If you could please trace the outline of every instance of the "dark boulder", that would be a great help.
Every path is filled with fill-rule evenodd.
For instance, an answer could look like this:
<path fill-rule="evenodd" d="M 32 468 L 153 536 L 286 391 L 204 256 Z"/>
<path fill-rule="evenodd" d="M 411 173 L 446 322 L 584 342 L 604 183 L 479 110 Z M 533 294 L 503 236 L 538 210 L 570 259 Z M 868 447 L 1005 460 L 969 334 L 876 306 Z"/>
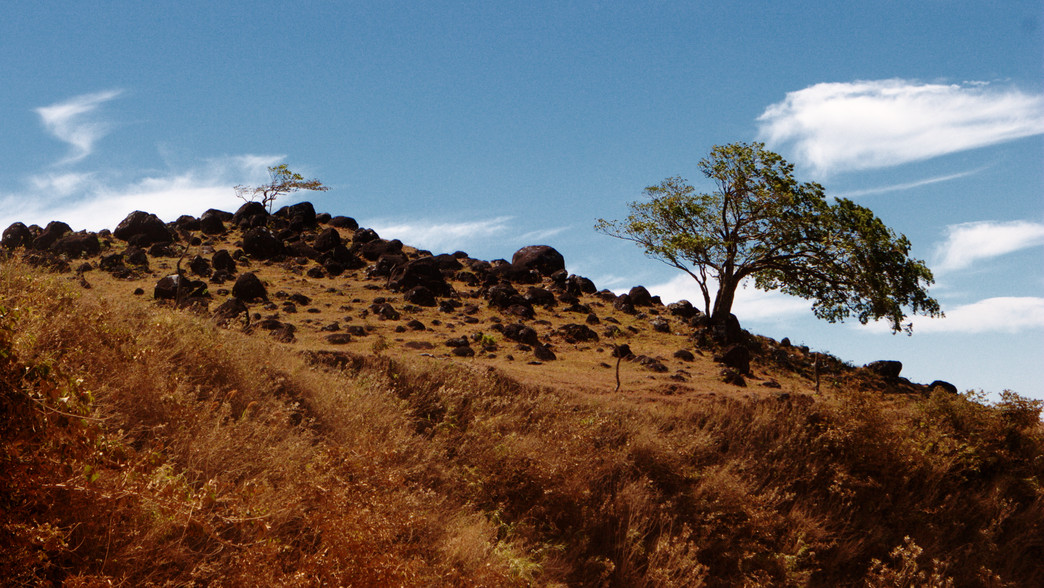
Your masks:
<path fill-rule="evenodd" d="M 518 323 L 513 323 L 504 327 L 502 333 L 508 339 L 529 345 L 535 346 L 540 344 L 538 333 L 531 327 Z"/>
<path fill-rule="evenodd" d="M 454 272 L 464 269 L 463 265 L 455 255 L 451 254 L 440 254 L 432 257 L 439 269 L 445 272 Z"/>
<path fill-rule="evenodd" d="M 353 235 L 353 243 L 358 244 L 362 244 L 377 240 L 381 237 L 372 229 L 367 228 L 365 229 L 357 229 Z"/>
<path fill-rule="evenodd" d="M 631 304 L 636 307 L 641 306 L 652 306 L 652 297 L 648 290 L 643 286 L 635 286 L 627 293 Z"/>
<path fill-rule="evenodd" d="M 230 298 L 216 308 L 211 318 L 220 325 L 224 326 L 241 315 L 248 313 L 248 308 L 239 298 Z"/>
<path fill-rule="evenodd" d="M 174 224 L 177 229 L 181 231 L 196 231 L 200 230 L 200 221 L 196 218 L 190 215 L 181 215 L 175 220 Z"/>
<path fill-rule="evenodd" d="M 206 295 L 207 288 L 205 283 L 200 281 L 193 281 L 177 274 L 173 274 L 161 278 L 154 287 L 154 298 L 158 300 L 179 300 L 183 301 L 192 298 L 199 298 Z"/>
<path fill-rule="evenodd" d="M 195 274 L 202 277 L 210 277 L 212 274 L 212 269 L 210 264 L 204 257 L 197 255 L 189 262 L 189 269 Z"/>
<path fill-rule="evenodd" d="M 597 333 L 585 325 L 575 324 L 567 324 L 557 328 L 556 333 L 569 343 L 590 342 L 599 340 Z"/>
<path fill-rule="evenodd" d="M 694 361 L 695 357 L 693 353 L 689 351 L 684 349 L 680 349 L 672 355 L 677 359 L 688 362 Z"/>
<path fill-rule="evenodd" d="M 125 262 L 137 266 L 148 267 L 148 257 L 146 252 L 139 247 L 131 246 L 124 250 L 123 254 Z"/>
<path fill-rule="evenodd" d="M 328 224 L 334 227 L 347 229 L 351 231 L 356 231 L 359 227 L 358 223 L 354 218 L 343 216 L 334 216 L 330 219 Z"/>
<path fill-rule="evenodd" d="M 381 256 L 389 254 L 401 254 L 403 243 L 397 239 L 389 241 L 381 239 L 376 239 L 364 243 L 359 246 L 359 253 L 366 259 L 370 261 L 377 261 Z"/>
<path fill-rule="evenodd" d="M 656 317 L 658 318 L 653 319 L 650 323 L 654 331 L 662 333 L 670 333 L 670 323 L 665 319 L 661 317 Z"/>
<path fill-rule="evenodd" d="M 635 307 L 631 300 L 629 294 L 621 294 L 613 300 L 613 309 L 629 314 L 635 314 L 636 312 Z"/>
<path fill-rule="evenodd" d="M 452 288 L 445 280 L 436 260 L 432 257 L 424 257 L 412 260 L 393 268 L 389 276 L 388 287 L 394 291 L 407 291 L 420 286 L 427 288 L 436 296 L 450 296 L 453 292 Z"/>
<path fill-rule="evenodd" d="M 275 214 L 275 216 L 286 219 L 290 222 L 291 226 L 296 226 L 307 229 L 314 228 L 318 225 L 316 212 L 313 205 L 306 201 L 280 208 Z"/>
<path fill-rule="evenodd" d="M 325 252 L 330 250 L 337 246 L 343 244 L 339 233 L 336 228 L 328 228 L 319 234 L 315 239 L 312 245 L 316 251 Z"/>
<path fill-rule="evenodd" d="M 718 362 L 733 369 L 740 374 L 750 374 L 750 363 L 751 355 L 749 349 L 742 345 L 732 345 L 726 349 L 720 356 L 714 358 Z"/>
<path fill-rule="evenodd" d="M 235 226 L 245 230 L 246 229 L 265 226 L 268 222 L 269 214 L 261 202 L 251 201 L 241 206 L 232 217 L 231 223 Z"/>
<path fill-rule="evenodd" d="M 592 294 L 598 291 L 593 281 L 585 277 L 574 275 L 569 275 L 566 280 L 565 285 L 567 291 L 574 295 Z"/>
<path fill-rule="evenodd" d="M 100 243 L 95 233 L 91 233 L 79 232 L 65 235 L 61 237 L 51 246 L 51 250 L 57 253 L 64 254 L 73 259 L 78 258 L 85 255 L 90 256 L 97 255 L 100 251 Z"/>
<path fill-rule="evenodd" d="M 435 294 L 428 288 L 424 286 L 417 286 L 407 291 L 404 297 L 404 301 L 421 306 L 432 307 L 437 305 Z"/>
<path fill-rule="evenodd" d="M 3 231 L 1 244 L 4 248 L 11 249 L 21 246 L 27 247 L 31 244 L 34 238 L 32 232 L 24 223 L 16 222 Z"/>
<path fill-rule="evenodd" d="M 633 361 L 648 370 L 659 373 L 664 373 L 670 370 L 658 359 L 643 355 L 639 355 L 633 359 Z"/>
<path fill-rule="evenodd" d="M 113 230 L 114 237 L 142 246 L 146 246 L 156 243 L 165 243 L 174 241 L 172 234 L 165 224 L 154 214 L 141 211 L 133 211 Z"/>
<path fill-rule="evenodd" d="M 236 281 L 232 289 L 232 294 L 234 297 L 244 301 L 268 300 L 267 290 L 259 278 L 252 272 L 248 272 L 241 275 Z"/>
<path fill-rule="evenodd" d="M 389 302 L 376 302 L 370 306 L 370 312 L 376 315 L 381 320 L 398 320 L 401 315 Z"/>
<path fill-rule="evenodd" d="M 35 237 L 33 241 L 32 248 L 38 250 L 47 250 L 62 237 L 67 234 L 72 232 L 71 227 L 65 223 L 60 221 L 50 221 L 40 234 Z"/>
<path fill-rule="evenodd" d="M 680 300 L 670 304 L 666 307 L 670 313 L 683 319 L 689 319 L 699 315 L 700 311 L 693 306 L 688 300 Z"/>
<path fill-rule="evenodd" d="M 229 274 L 236 274 L 237 264 L 227 250 L 217 250 L 212 256 L 211 263 L 214 270 L 219 271 L 223 271 Z"/>
<path fill-rule="evenodd" d="M 898 378 L 903 366 L 900 361 L 892 360 L 880 360 L 866 364 L 865 367 L 871 371 L 887 379 L 894 379 Z"/>
<path fill-rule="evenodd" d="M 249 228 L 243 235 L 242 242 L 242 249 L 249 255 L 258 259 L 269 259 L 282 253 L 284 249 L 282 242 L 273 235 L 267 228 L 261 227 Z"/>
<path fill-rule="evenodd" d="M 547 307 L 551 307 L 556 306 L 557 303 L 554 294 L 550 291 L 546 289 L 538 287 L 529 287 L 524 297 L 530 304 Z"/>
<path fill-rule="evenodd" d="M 541 344 L 535 344 L 533 348 L 534 357 L 540 361 L 554 361 L 557 359 L 556 355 L 547 345 Z"/>
<path fill-rule="evenodd" d="M 934 390 L 937 388 L 942 390 L 947 393 L 954 394 L 959 394 L 958 390 L 956 386 L 946 381 L 937 380 L 928 385 L 929 390 Z"/>
<path fill-rule="evenodd" d="M 550 276 L 556 272 L 565 269 L 564 258 L 559 252 L 550 246 L 542 245 L 534 245 L 524 247 L 515 252 L 510 263 L 518 269 L 534 270 L 545 276 Z"/>
<path fill-rule="evenodd" d="M 200 217 L 199 222 L 200 231 L 205 234 L 210 235 L 223 235 L 226 231 L 224 222 L 230 220 L 234 216 L 230 213 L 213 209 L 209 209 Z"/>

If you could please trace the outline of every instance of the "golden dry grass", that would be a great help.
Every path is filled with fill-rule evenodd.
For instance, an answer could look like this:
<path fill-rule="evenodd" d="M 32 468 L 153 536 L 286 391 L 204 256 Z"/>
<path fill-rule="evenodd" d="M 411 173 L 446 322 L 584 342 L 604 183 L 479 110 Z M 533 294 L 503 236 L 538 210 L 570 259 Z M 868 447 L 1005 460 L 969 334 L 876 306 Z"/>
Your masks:
<path fill-rule="evenodd" d="M 12 585 L 129 585 L 765 586 L 912 585 L 1038 585 L 1043 583 L 1044 463 L 1039 404 L 1009 394 L 995 406 L 972 394 L 884 394 L 860 372 L 837 373 L 818 396 L 804 373 L 758 358 L 747 389 L 723 384 L 708 348 L 693 363 L 673 359 L 674 349 L 696 349 L 686 334 L 657 334 L 642 320 L 584 298 L 602 316 L 636 328 L 627 341 L 635 351 L 663 359 L 670 371 L 660 375 L 624 362 L 624 388 L 617 394 L 606 341 L 573 347 L 550 335 L 558 360 L 539 365 L 498 336 L 495 357 L 451 358 L 439 339 L 491 330 L 496 314 L 475 298 L 477 324 L 429 308 L 413 313 L 434 330 L 397 333 L 393 324 L 360 315 L 377 296 L 400 300 L 358 274 L 314 280 L 275 264 L 251 264 L 274 292 L 304 293 L 319 312 L 279 313 L 298 327 L 296 343 L 279 343 L 258 330 L 251 335 L 130 292 L 155 282 L 176 260 L 152 260 L 153 274 L 134 283 L 87 271 L 88 290 L 71 274 L 41 272 L 12 258 L 0 263 L 0 380 L 3 396 L 0 564 Z M 374 328 L 346 345 L 328 346 L 319 327 L 334 320 Z M 536 325 L 544 336 L 564 322 L 583 322 L 538 308 Z M 410 340 L 437 343 L 430 351 L 409 350 Z M 789 350 L 799 368 L 807 363 L 802 350 Z M 772 377 L 781 389 L 757 386 Z"/>

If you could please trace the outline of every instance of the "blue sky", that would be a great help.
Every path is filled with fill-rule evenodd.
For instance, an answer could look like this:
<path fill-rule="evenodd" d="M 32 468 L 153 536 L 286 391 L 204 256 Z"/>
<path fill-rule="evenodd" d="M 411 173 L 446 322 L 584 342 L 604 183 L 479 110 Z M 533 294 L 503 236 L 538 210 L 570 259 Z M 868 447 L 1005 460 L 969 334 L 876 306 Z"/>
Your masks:
<path fill-rule="evenodd" d="M 482 259 L 508 258 L 520 246 L 546 242 L 565 254 L 568 269 L 616 291 L 641 283 L 666 299 L 701 298 L 691 279 L 592 229 L 597 217 L 622 218 L 644 187 L 676 174 L 709 191 L 695 165 L 715 144 L 761 140 L 796 165 L 798 177 L 866 206 L 913 242 L 913 254 L 933 267 L 946 319 L 916 319 L 912 338 L 877 327 L 817 322 L 806 301 L 747 289 L 734 308 L 745 328 L 777 338 L 785 337 L 857 363 L 898 358 L 913 381 L 949 380 L 962 389 L 1012 390 L 1044 399 L 1044 5 L 1040 1 L 790 2 L 308 2 L 57 2 L 8 0 L 0 29 L 0 225 L 65 220 L 75 229 L 111 228 L 133 209 L 148 210 L 167 220 L 212 208 L 236 209 L 233 185 L 263 182 L 267 166 L 281 163 L 329 185 L 330 192 L 303 195 L 320 210 L 352 216 L 383 235 L 438 252 L 462 250 Z"/>

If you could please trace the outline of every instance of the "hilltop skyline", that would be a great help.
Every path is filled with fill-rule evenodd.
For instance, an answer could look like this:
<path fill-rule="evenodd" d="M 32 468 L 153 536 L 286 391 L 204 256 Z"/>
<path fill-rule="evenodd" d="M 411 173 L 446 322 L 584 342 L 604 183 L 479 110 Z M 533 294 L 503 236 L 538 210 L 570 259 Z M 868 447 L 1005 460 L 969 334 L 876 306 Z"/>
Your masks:
<path fill-rule="evenodd" d="M 676 174 L 709 191 L 695 164 L 717 143 L 762 141 L 796 165 L 798 180 L 822 182 L 828 195 L 852 198 L 912 240 L 914 257 L 929 261 L 946 319 L 914 319 L 914 337 L 891 336 L 884 327 L 824 323 L 813 318 L 808 301 L 746 289 L 734 310 L 747 330 L 808 345 L 857 363 L 898 358 L 914 381 L 949 380 L 959 387 L 1044 397 L 1044 100 L 1040 2 L 1012 2 L 1000 8 L 981 2 L 898 4 L 852 7 L 814 1 L 767 8 L 748 2 L 722 8 L 665 1 L 629 8 L 596 2 L 538 3 L 523 8 L 450 2 L 373 4 L 185 3 L 162 9 L 133 6 L 15 2 L 0 27 L 1 73 L 10 83 L 0 97 L 5 142 L 0 150 L 0 225 L 64 220 L 76 230 L 112 228 L 133 209 L 151 211 L 167 221 L 214 207 L 232 211 L 240 205 L 232 186 L 266 181 L 265 167 L 281 163 L 332 188 L 325 194 L 303 192 L 277 205 L 310 199 L 318 210 L 351 216 L 384 236 L 439 253 L 460 250 L 484 259 L 507 258 L 521 246 L 544 242 L 563 252 L 568 269 L 615 291 L 641 284 L 665 299 L 701 299 L 693 280 L 643 256 L 635 246 L 594 233 L 595 218 L 620 218 L 646 187 Z"/>

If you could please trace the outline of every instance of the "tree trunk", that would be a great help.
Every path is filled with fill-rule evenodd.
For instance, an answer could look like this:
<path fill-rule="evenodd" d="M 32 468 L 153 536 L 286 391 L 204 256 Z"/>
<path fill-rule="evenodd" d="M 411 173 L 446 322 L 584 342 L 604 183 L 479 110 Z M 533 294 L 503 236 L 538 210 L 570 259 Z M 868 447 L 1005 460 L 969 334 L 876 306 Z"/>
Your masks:
<path fill-rule="evenodd" d="M 731 313 L 731 309 L 733 305 L 738 282 L 732 279 L 724 279 L 719 285 L 718 292 L 716 293 L 713 310 L 711 316 L 711 321 L 715 323 L 724 323 L 728 318 Z"/>

